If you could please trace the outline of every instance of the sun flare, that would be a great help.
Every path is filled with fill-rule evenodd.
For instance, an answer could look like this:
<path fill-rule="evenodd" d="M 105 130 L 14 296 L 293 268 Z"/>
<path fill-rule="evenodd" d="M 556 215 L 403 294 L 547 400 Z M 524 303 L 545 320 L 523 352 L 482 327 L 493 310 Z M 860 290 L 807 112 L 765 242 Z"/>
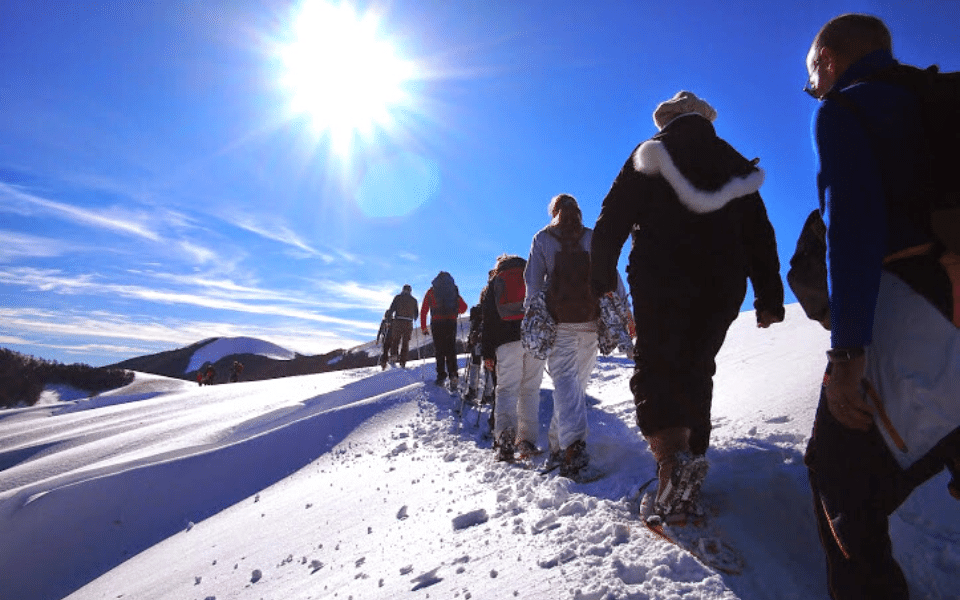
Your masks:
<path fill-rule="evenodd" d="M 335 150 L 341 154 L 349 152 L 356 136 L 369 137 L 377 127 L 388 129 L 395 122 L 391 111 L 409 105 L 410 96 L 405 86 L 414 76 L 414 64 L 398 56 L 393 45 L 381 34 L 376 16 L 369 12 L 361 16 L 348 4 L 335 5 L 319 0 L 305 0 L 293 24 L 290 41 L 281 48 L 282 82 L 290 97 L 290 109 L 294 114 L 307 116 L 317 135 L 328 134 Z"/>

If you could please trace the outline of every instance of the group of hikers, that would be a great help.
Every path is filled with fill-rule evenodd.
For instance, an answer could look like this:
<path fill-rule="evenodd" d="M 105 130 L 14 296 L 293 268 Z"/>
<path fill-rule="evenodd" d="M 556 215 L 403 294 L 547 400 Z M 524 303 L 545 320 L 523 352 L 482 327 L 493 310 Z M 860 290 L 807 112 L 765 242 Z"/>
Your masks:
<path fill-rule="evenodd" d="M 205 363 L 197 372 L 197 380 L 199 386 L 208 385 L 213 385 L 217 383 L 217 374 L 216 369 L 213 363 Z M 239 382 L 244 366 L 240 361 L 234 360 L 230 368 L 229 381 L 232 383 Z"/>
<path fill-rule="evenodd" d="M 960 500 L 960 257 L 957 253 L 960 188 L 945 153 L 956 159 L 960 142 L 960 77 L 899 64 L 893 56 L 890 32 L 880 18 L 849 13 L 828 21 L 817 34 L 805 59 L 809 78 L 805 90 L 820 101 L 814 124 L 819 205 L 800 234 L 788 279 L 806 313 L 830 330 L 831 343 L 812 434 L 805 454 L 819 534 L 826 559 L 829 594 L 835 599 L 907 599 L 908 585 L 893 555 L 887 520 L 916 487 L 947 468 L 953 473 L 949 491 Z M 550 224 L 534 235 L 528 257 L 500 255 L 471 317 L 470 343 L 477 348 L 468 363 L 468 397 L 476 396 L 479 366 L 495 378 L 494 447 L 498 461 L 537 455 L 539 388 L 545 365 L 554 382 L 553 413 L 549 428 L 549 461 L 560 464 L 560 475 L 574 477 L 589 464 L 584 393 L 597 353 L 627 330 L 636 366 L 630 381 L 638 425 L 658 466 L 654 512 L 666 522 L 683 519 L 702 510 L 697 496 L 708 471 L 714 361 L 752 283 L 757 326 L 764 329 L 784 320 L 784 293 L 774 231 L 759 191 L 766 173 L 717 135 L 714 125 L 718 113 L 707 101 L 686 90 L 657 105 L 652 115 L 659 133 L 635 147 L 611 186 L 593 230 L 584 226 L 576 199 L 560 193 L 549 203 Z M 457 316 L 467 310 L 449 273 L 441 272 L 424 298 L 420 314 L 424 334 L 428 311 L 437 352 L 437 384 L 458 384 L 455 344 Z M 417 304 L 406 285 L 390 309 L 403 363 Z M 623 244 L 633 234 L 627 271 L 633 318 L 617 268 Z"/>

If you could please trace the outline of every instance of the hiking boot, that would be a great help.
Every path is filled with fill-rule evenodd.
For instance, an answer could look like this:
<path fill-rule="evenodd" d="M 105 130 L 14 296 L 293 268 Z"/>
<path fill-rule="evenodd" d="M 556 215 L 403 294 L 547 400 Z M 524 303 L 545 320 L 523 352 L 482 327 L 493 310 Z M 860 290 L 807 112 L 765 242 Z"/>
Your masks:
<path fill-rule="evenodd" d="M 566 448 L 563 454 L 563 460 L 560 467 L 560 475 L 569 478 L 574 478 L 586 467 L 589 461 L 589 457 L 586 451 L 586 446 L 584 441 L 578 440 Z"/>
<path fill-rule="evenodd" d="M 681 515 L 697 511 L 699 491 L 709 466 L 704 456 L 692 456 L 689 449 L 690 428 L 676 427 L 660 431 L 647 437 L 652 453 L 657 461 L 658 467 L 658 487 L 653 510 L 664 519 L 670 515 Z"/>
<path fill-rule="evenodd" d="M 535 456 L 542 454 L 542 450 L 538 449 L 536 445 L 526 440 L 521 440 L 516 448 L 518 454 L 518 458 L 522 460 L 528 460 Z"/>
<path fill-rule="evenodd" d="M 549 455 L 544 466 L 545 468 L 550 469 L 555 467 L 559 465 L 563 462 L 563 452 L 560 450 L 551 450 Z"/>
<path fill-rule="evenodd" d="M 498 438 L 495 448 L 497 449 L 497 460 L 503 462 L 511 462 L 514 460 L 515 448 L 515 435 L 513 431 L 509 429 L 502 432 Z"/>
<path fill-rule="evenodd" d="M 458 376 L 453 376 L 449 378 L 448 384 L 450 392 L 457 392 L 459 388 L 459 380 Z"/>
<path fill-rule="evenodd" d="M 694 456 L 687 452 L 681 452 L 676 455 L 675 460 L 669 467 L 669 472 L 659 476 L 660 482 L 654 507 L 655 512 L 669 520 L 670 515 L 695 517 L 700 515 L 701 511 L 699 504 L 699 493 L 709 467 L 709 463 L 703 455 Z"/>
<path fill-rule="evenodd" d="M 476 399 L 477 395 L 477 391 L 474 387 L 467 390 L 464 396 L 464 400 L 468 402 L 472 402 Z"/>
<path fill-rule="evenodd" d="M 443 386 L 447 378 L 446 374 L 442 374 L 438 375 L 435 381 L 435 385 L 439 386 Z"/>

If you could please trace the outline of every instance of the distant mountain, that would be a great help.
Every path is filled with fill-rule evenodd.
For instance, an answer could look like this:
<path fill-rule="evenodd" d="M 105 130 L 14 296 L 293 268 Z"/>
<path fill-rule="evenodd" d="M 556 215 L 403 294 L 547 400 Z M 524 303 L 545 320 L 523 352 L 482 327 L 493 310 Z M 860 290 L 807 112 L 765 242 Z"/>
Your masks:
<path fill-rule="evenodd" d="M 375 365 L 378 353 L 369 354 L 364 351 L 355 352 L 338 349 L 326 354 L 312 356 L 302 355 L 265 341 L 252 338 L 209 338 L 182 348 L 129 359 L 109 366 L 183 379 L 196 381 L 198 371 L 212 363 L 217 373 L 215 383 L 225 383 L 229 381 L 231 366 L 235 360 L 244 365 L 241 381 L 259 380 Z"/>
<path fill-rule="evenodd" d="M 230 370 L 235 359 L 244 365 L 241 381 L 261 380 L 377 365 L 382 348 L 374 340 L 348 349 L 337 349 L 323 355 L 302 355 L 266 341 L 248 337 L 219 337 L 202 340 L 183 348 L 133 358 L 106 366 L 195 381 L 199 370 L 212 363 L 216 371 L 216 383 L 228 383 L 230 376 Z M 435 356 L 432 336 L 423 336 L 416 326 L 410 342 L 410 360 Z M 460 316 L 458 334 L 458 353 L 467 353 L 465 340 L 469 331 L 469 321 L 466 316 Z"/>

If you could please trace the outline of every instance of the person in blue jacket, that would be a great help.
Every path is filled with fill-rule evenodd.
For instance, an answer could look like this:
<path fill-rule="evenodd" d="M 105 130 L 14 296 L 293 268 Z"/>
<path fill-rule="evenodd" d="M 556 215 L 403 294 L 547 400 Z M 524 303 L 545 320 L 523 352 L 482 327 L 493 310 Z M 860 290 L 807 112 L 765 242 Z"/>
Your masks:
<path fill-rule="evenodd" d="M 953 306 L 942 295 L 952 293 L 938 262 L 928 222 L 919 217 L 917 192 L 923 186 L 923 125 L 918 99 L 906 87 L 883 80 L 879 75 L 899 67 L 893 56 L 890 32 L 879 18 L 850 13 L 831 20 L 818 32 L 805 59 L 809 78 L 806 91 L 822 101 L 816 113 L 813 130 L 819 160 L 818 187 L 820 207 L 826 227 L 831 347 L 813 430 L 805 458 L 813 494 L 813 504 L 826 561 L 828 590 L 833 599 L 908 599 L 906 578 L 893 556 L 887 520 L 917 486 L 955 462 L 960 453 L 960 363 L 957 328 L 937 306 Z"/>

